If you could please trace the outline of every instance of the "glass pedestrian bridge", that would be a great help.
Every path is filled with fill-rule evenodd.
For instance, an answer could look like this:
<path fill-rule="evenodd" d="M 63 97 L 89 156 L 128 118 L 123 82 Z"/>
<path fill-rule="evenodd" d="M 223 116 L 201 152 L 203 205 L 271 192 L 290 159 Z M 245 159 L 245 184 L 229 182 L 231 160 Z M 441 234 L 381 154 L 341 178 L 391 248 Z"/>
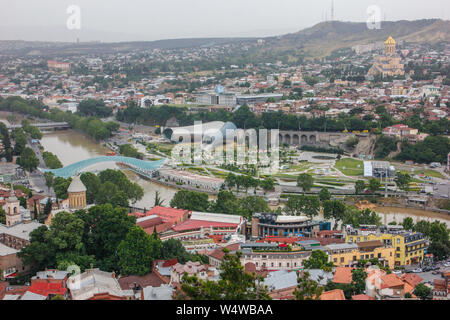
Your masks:
<path fill-rule="evenodd" d="M 141 172 L 149 174 L 163 165 L 166 159 L 155 161 L 146 161 L 134 158 L 121 156 L 101 156 L 80 161 L 58 169 L 40 169 L 41 171 L 46 172 L 51 172 L 57 177 L 68 178 L 73 176 L 77 174 L 87 168 L 94 165 L 99 163 L 110 162 L 121 163 L 127 165 L 132 168 Z"/>

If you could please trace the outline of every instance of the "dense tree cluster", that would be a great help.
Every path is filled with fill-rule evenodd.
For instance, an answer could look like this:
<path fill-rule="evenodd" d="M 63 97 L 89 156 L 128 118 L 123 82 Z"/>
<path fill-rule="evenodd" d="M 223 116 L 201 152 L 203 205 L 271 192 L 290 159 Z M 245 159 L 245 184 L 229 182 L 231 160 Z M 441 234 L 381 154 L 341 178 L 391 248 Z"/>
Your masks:
<path fill-rule="evenodd" d="M 47 168 L 52 169 L 62 168 L 63 166 L 63 165 L 56 155 L 50 152 L 46 151 L 42 153 L 42 155 L 43 159 L 47 167 Z"/>
<path fill-rule="evenodd" d="M 60 122 L 66 121 L 75 129 L 81 130 L 94 139 L 99 141 L 110 137 L 112 133 L 119 128 L 119 124 L 115 122 L 104 122 L 93 116 L 85 117 L 69 112 L 64 112 L 58 109 L 53 109 L 49 110 L 40 102 L 36 100 L 26 100 L 19 97 L 9 97 L 0 102 L 0 110 L 16 112 L 23 114 L 30 115 L 34 117 L 51 120 L 51 121 Z"/>
<path fill-rule="evenodd" d="M 224 248 L 225 254 L 222 263 L 219 268 L 220 270 L 220 278 L 218 281 L 202 280 L 195 276 L 184 275 L 181 283 L 181 293 L 179 293 L 178 299 L 201 300 L 270 300 L 267 287 L 262 284 L 263 278 L 254 274 L 247 273 L 241 263 L 240 258 L 242 253 L 231 254 Z"/>
<path fill-rule="evenodd" d="M 448 138 L 443 136 L 429 136 L 422 141 L 415 144 L 411 144 L 407 142 L 402 143 L 402 150 L 395 158 L 395 159 L 403 161 L 411 160 L 418 163 L 426 163 L 437 162 L 446 163 L 447 159 L 447 156 L 450 151 L 450 142 Z"/>
<path fill-rule="evenodd" d="M 266 201 L 262 198 L 257 196 L 249 196 L 242 198 L 237 198 L 235 194 L 231 191 L 221 190 L 218 195 L 216 201 L 209 201 L 206 193 L 184 190 L 180 190 L 175 195 L 171 201 L 169 206 L 187 210 L 220 213 L 240 215 L 250 218 L 254 213 L 261 212 L 266 212 L 270 211 Z"/>
<path fill-rule="evenodd" d="M 155 259 L 177 258 L 182 262 L 189 260 L 206 261 L 203 256 L 188 253 L 177 239 L 163 244 L 155 233 L 150 236 L 142 229 L 136 226 L 135 217 L 129 216 L 126 209 L 115 207 L 109 204 L 93 206 L 87 210 L 79 210 L 74 213 L 61 212 L 56 215 L 53 219 L 50 227 L 43 226 L 33 231 L 30 235 L 30 244 L 21 250 L 18 254 L 22 261 L 34 271 L 44 270 L 46 268 L 57 268 L 65 271 L 69 265 L 77 265 L 83 270 L 92 266 L 98 267 L 102 270 L 119 272 L 123 274 L 132 274 L 141 275 L 151 271 L 151 262 Z"/>

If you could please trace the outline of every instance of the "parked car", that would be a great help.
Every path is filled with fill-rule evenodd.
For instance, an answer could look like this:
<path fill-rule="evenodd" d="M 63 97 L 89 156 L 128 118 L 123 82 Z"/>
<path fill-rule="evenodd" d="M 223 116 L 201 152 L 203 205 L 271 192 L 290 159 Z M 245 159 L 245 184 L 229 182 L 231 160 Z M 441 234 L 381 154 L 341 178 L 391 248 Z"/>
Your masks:
<path fill-rule="evenodd" d="M 424 271 L 420 268 L 417 268 L 411 271 L 414 273 L 420 273 Z"/>
<path fill-rule="evenodd" d="M 441 272 L 437 271 L 433 271 L 432 273 L 433 275 L 437 275 Z"/>
<path fill-rule="evenodd" d="M 398 275 L 402 275 L 402 271 L 398 270 L 394 270 L 393 269 L 392 274 Z"/>
<path fill-rule="evenodd" d="M 450 262 L 447 262 L 445 263 L 444 264 L 445 267 L 450 267 Z"/>

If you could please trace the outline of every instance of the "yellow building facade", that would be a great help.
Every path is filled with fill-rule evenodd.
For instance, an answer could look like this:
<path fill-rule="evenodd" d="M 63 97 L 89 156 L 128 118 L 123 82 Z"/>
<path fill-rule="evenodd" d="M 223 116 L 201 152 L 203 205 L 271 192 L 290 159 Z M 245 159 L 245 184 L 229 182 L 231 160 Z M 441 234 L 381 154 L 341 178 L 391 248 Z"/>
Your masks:
<path fill-rule="evenodd" d="M 406 232 L 404 233 L 373 233 L 362 235 L 364 234 L 347 234 L 346 238 L 346 242 L 358 243 L 377 240 L 388 246 L 392 246 L 394 251 L 394 266 L 403 266 L 420 263 L 423 260 L 428 244 L 421 233 L 410 233 Z"/>
<path fill-rule="evenodd" d="M 377 259 L 387 267 L 393 269 L 395 265 L 395 249 L 391 246 L 384 246 L 380 241 L 367 242 L 367 246 L 355 243 L 349 244 L 342 244 L 334 246 L 327 246 L 330 259 L 336 267 L 347 267 L 352 266 L 360 260 L 364 260 Z"/>

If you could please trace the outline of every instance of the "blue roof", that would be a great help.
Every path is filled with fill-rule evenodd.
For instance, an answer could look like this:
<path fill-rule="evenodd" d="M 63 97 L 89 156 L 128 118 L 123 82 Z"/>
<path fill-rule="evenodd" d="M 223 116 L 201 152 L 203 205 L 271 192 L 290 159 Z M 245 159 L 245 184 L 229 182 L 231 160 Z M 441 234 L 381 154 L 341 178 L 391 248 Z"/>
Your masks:
<path fill-rule="evenodd" d="M 84 169 L 95 164 L 105 162 L 112 162 L 125 163 L 129 165 L 133 166 L 141 170 L 148 171 L 155 170 L 162 166 L 166 159 L 155 161 L 146 161 L 134 158 L 129 157 L 117 156 L 103 156 L 84 160 L 69 165 L 65 167 L 57 169 L 41 169 L 45 172 L 52 172 L 55 176 L 60 177 L 67 178 L 71 177 L 75 175 Z"/>

